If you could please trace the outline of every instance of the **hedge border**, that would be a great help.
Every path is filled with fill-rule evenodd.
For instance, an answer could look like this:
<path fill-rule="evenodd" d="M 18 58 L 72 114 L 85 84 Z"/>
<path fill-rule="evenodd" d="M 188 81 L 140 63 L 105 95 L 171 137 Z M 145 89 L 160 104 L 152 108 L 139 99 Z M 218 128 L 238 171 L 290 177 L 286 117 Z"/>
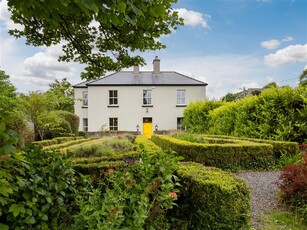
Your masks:
<path fill-rule="evenodd" d="M 179 155 L 183 156 L 185 159 L 185 161 L 192 161 L 200 163 L 211 166 L 222 168 L 232 168 L 235 166 L 240 166 L 244 168 L 253 168 L 258 167 L 267 166 L 269 162 L 273 159 L 273 149 L 272 145 L 268 144 L 247 142 L 240 144 L 212 144 L 194 143 L 174 138 L 169 136 L 157 135 L 153 135 L 151 139 L 152 141 L 163 149 L 171 149 L 175 151 Z"/>
<path fill-rule="evenodd" d="M 226 139 L 239 140 L 244 140 L 257 143 L 271 144 L 273 147 L 274 157 L 278 159 L 279 159 L 282 154 L 286 154 L 291 155 L 295 154 L 298 147 L 298 143 L 296 142 L 277 141 L 273 140 L 260 139 L 243 137 L 238 137 L 222 135 L 209 135 L 205 134 L 200 136 L 209 137 L 210 139 L 210 137 Z"/>
<path fill-rule="evenodd" d="M 189 229 L 249 229 L 250 227 L 251 208 L 250 203 L 250 191 L 248 185 L 241 179 L 219 169 L 211 167 L 206 167 L 201 164 L 193 162 L 181 162 L 177 170 L 177 174 L 181 181 L 180 194 L 177 202 L 178 206 L 172 211 L 171 216 L 179 221 L 179 226 L 181 222 L 186 225 L 185 227 Z"/>

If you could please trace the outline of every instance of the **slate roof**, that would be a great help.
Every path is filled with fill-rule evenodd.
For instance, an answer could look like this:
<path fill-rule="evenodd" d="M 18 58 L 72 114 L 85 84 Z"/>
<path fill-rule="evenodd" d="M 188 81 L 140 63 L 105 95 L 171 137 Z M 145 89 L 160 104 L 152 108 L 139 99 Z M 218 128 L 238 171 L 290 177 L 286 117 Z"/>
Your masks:
<path fill-rule="evenodd" d="M 173 71 L 162 71 L 158 74 L 155 74 L 151 71 L 140 71 L 140 73 L 136 74 L 131 71 L 123 71 L 108 75 L 97 80 L 86 81 L 78 84 L 74 85 L 75 88 L 85 88 L 88 86 L 178 86 L 205 86 L 208 84 L 201 81 L 195 79 Z"/>

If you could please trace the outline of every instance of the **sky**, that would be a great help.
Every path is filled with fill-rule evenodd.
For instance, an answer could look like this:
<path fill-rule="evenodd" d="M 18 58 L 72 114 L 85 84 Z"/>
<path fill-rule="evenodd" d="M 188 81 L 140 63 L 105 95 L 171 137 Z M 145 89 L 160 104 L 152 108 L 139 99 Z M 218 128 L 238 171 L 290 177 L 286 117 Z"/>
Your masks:
<path fill-rule="evenodd" d="M 162 71 L 175 71 L 208 83 L 206 96 L 210 99 L 219 99 L 229 93 L 235 93 L 240 91 L 244 88 L 262 87 L 271 82 L 275 82 L 280 86 L 284 85 L 297 86 L 299 76 L 307 66 L 307 0 L 180 0 L 172 6 L 184 20 L 185 25 L 180 27 L 170 35 L 161 37 L 160 41 L 167 45 L 166 49 L 158 51 L 149 51 L 141 54 L 148 64 L 139 70 L 152 70 L 152 61 L 156 55 L 160 58 Z M 48 84 L 65 77 L 73 84 L 81 82 L 80 74 L 85 67 L 77 63 L 66 63 L 58 62 L 57 58 L 61 53 L 61 46 L 43 47 L 36 47 L 25 45 L 25 39 L 16 39 L 8 35 L 8 30 L 17 27 L 10 19 L 10 14 L 7 9 L 7 0 L 1 0 L 0 5 L 0 69 L 5 71 L 10 77 L 11 82 L 16 86 L 18 92 L 26 92 L 48 89 Z"/>

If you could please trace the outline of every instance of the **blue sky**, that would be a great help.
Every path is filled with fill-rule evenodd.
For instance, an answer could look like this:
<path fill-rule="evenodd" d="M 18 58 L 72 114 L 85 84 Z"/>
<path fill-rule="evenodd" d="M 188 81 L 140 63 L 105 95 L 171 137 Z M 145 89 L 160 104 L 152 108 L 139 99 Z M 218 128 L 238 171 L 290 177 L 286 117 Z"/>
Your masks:
<path fill-rule="evenodd" d="M 163 36 L 160 40 L 168 46 L 162 51 L 146 52 L 141 55 L 147 60 L 147 65 L 140 70 L 152 70 L 152 61 L 157 54 L 161 60 L 161 70 L 174 70 L 208 83 L 207 97 L 218 99 L 229 92 L 239 92 L 242 88 L 261 87 L 273 81 L 280 85 L 289 85 L 293 87 L 297 85 L 299 75 L 307 66 L 307 0 L 184 0 L 180 0 L 173 7 L 184 18 L 185 24 L 169 36 Z M 76 63 L 57 63 L 57 57 L 60 53 L 60 46 L 50 48 L 26 46 L 23 39 L 16 40 L 7 34 L 8 29 L 14 27 L 10 20 L 6 5 L 6 0 L 1 0 L 0 5 L 0 50 L 1 54 L 0 63 L 1 69 L 11 76 L 11 80 L 18 90 L 24 92 L 39 90 L 45 90 L 50 82 L 66 77 L 73 83 L 81 82 L 80 73 L 83 67 Z"/>

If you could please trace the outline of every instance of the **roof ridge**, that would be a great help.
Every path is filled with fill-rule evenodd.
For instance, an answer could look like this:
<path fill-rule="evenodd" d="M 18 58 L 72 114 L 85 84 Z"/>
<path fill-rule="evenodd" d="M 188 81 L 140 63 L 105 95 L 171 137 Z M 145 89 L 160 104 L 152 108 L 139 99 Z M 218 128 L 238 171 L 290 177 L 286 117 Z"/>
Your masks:
<path fill-rule="evenodd" d="M 93 83 L 104 78 L 110 77 L 111 76 L 117 73 L 118 73 L 120 72 L 115 72 L 113 73 L 112 73 L 103 77 L 101 77 L 97 79 L 96 79 L 89 83 Z M 121 72 L 123 72 L 122 70 Z"/>
<path fill-rule="evenodd" d="M 188 76 L 178 72 L 176 71 L 172 71 L 182 76 L 190 79 L 193 80 L 197 81 L 204 84 L 208 84 L 204 82 L 194 78 Z"/>

